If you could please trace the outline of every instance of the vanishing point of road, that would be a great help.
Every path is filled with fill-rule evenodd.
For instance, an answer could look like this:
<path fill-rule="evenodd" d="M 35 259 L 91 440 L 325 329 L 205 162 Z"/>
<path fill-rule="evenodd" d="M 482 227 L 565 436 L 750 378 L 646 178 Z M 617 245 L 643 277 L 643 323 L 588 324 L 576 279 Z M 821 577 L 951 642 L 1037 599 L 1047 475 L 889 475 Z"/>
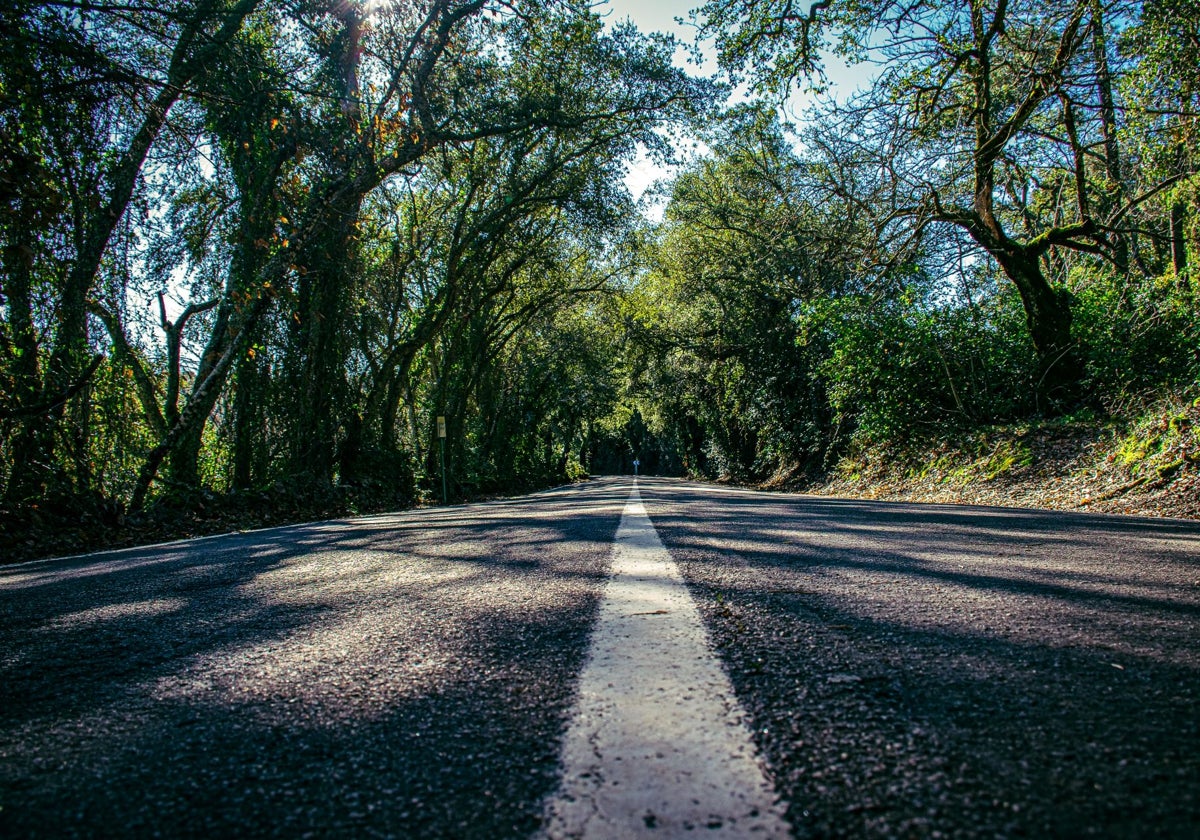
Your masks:
<path fill-rule="evenodd" d="M 774 494 L 646 477 L 601 479 L 516 499 L 297 526 L 0 568 L 0 837 L 841 837 L 1200 837 L 1200 523 L 996 508 L 895 504 Z"/>

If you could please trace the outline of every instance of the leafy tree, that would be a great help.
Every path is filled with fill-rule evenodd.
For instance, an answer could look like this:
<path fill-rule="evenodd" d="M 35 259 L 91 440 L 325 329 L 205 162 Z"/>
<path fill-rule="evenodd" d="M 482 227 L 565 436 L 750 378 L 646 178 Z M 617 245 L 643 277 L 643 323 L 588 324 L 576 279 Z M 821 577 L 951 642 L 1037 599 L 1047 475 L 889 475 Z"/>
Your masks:
<path fill-rule="evenodd" d="M 1156 218 L 1145 219 L 1146 225 L 1158 238 L 1170 240 L 1170 263 L 1181 293 L 1193 295 L 1195 281 L 1189 271 L 1189 244 L 1194 258 L 1197 238 L 1195 230 L 1197 161 L 1196 152 L 1200 110 L 1200 4 L 1187 0 L 1159 0 L 1145 4 L 1140 19 L 1122 35 L 1121 50 L 1134 66 L 1120 79 L 1123 96 L 1131 105 L 1126 144 L 1134 148 L 1140 166 L 1152 177 L 1169 183 L 1173 174 L 1186 173 L 1190 176 L 1173 184 L 1164 193 L 1167 236 Z"/>
<path fill-rule="evenodd" d="M 893 241 L 949 225 L 965 230 L 983 253 L 998 263 L 1021 297 L 1030 338 L 1039 358 L 1039 389 L 1061 405 L 1076 399 L 1085 368 L 1072 329 L 1071 294 L 1051 272 L 1062 264 L 1064 251 L 1099 256 L 1125 270 L 1130 212 L 1166 186 L 1186 176 L 1188 169 L 1174 169 L 1126 198 L 1115 128 L 1107 21 L 1128 19 L 1129 10 L 1084 0 L 1066 4 L 972 0 L 911 4 L 880 0 L 868 3 L 816 3 L 804 14 L 786 0 L 757 0 L 741 5 L 751 12 L 742 18 L 729 3 L 709 2 L 700 11 L 704 32 L 717 36 L 723 63 L 732 70 L 748 70 L 762 89 L 780 92 L 802 75 L 819 72 L 819 49 L 830 46 L 852 58 L 870 57 L 880 62 L 881 74 L 871 87 L 845 105 L 830 107 L 820 118 L 824 134 L 837 136 L 831 168 L 864 170 L 882 179 L 857 201 L 872 212 L 879 235 Z"/>
<path fill-rule="evenodd" d="M 851 281 L 845 245 L 854 228 L 837 204 L 815 205 L 810 169 L 793 152 L 782 127 L 767 113 L 750 107 L 732 110 L 709 135 L 712 154 L 681 173 L 675 181 L 647 272 L 637 292 L 641 304 L 635 304 L 635 378 L 643 381 L 640 392 L 659 407 L 642 415 L 671 417 L 672 436 L 683 443 L 685 467 L 696 472 L 725 472 L 737 476 L 759 476 L 782 465 L 806 462 L 823 449 L 828 427 L 827 405 L 815 376 L 814 359 L 800 338 L 798 314 L 805 302 L 842 292 Z"/>
<path fill-rule="evenodd" d="M 605 31 L 587 4 L 571 1 L 426 0 L 401 4 L 184 0 L 158 7 L 22 3 L 1 13 L 5 147 L 0 225 L 4 310 L 0 325 L 0 460 L 8 509 L 87 492 L 94 478 L 135 510 L 164 495 L 188 505 L 213 489 L 254 488 L 282 481 L 316 499 L 332 497 L 334 483 L 400 501 L 412 490 L 407 452 L 428 451 L 422 417 L 453 408 L 477 447 L 470 466 L 499 486 L 521 471 L 544 481 L 580 459 L 584 425 L 598 414 L 608 368 L 599 351 L 573 356 L 555 330 L 595 336 L 590 319 L 568 315 L 577 300 L 612 284 L 615 270 L 598 256 L 613 246 L 633 212 L 621 184 L 622 164 L 639 147 L 667 151 L 657 126 L 703 108 L 712 90 L 672 67 L 673 43 L 624 26 Z M 551 428 L 551 458 L 508 462 L 501 430 L 522 428 L 506 416 L 485 429 L 476 419 L 481 405 L 535 416 L 536 436 Z M 510 401 L 504 383 L 510 375 L 541 384 L 523 402 Z M 556 402 L 556 388 L 571 388 L 570 370 L 595 384 Z M 394 493 L 381 487 L 387 463 L 395 467 Z"/>
<path fill-rule="evenodd" d="M 15 294 L 8 299 L 9 317 L 23 346 L 19 412 L 26 420 L 14 439 L 12 472 L 5 494 L 11 504 L 69 490 L 70 480 L 56 465 L 56 437 L 72 397 L 82 391 L 102 360 L 89 352 L 87 303 L 117 227 L 129 207 L 147 156 L 163 131 L 170 112 L 207 63 L 225 51 L 258 1 L 203 0 L 135 10 L 130 14 L 107 6 L 19 4 L 4 15 L 7 60 L 5 93 L 12 107 L 5 132 L 17 135 L 19 153 L 6 161 L 5 182 L 18 182 L 18 169 L 40 148 L 36 163 L 47 178 L 55 178 L 75 195 L 69 205 L 59 202 L 56 222 L 69 233 L 61 239 L 31 236 L 19 211 L 6 227 L 7 251 L 22 255 L 5 267 Z M 27 269 L 38 264 L 64 266 L 50 283 L 53 315 L 46 331 L 50 345 L 40 372 L 28 358 L 31 316 Z M 89 477 L 82 445 L 75 444 L 75 482 L 86 491 Z M 15 196 L 17 207 L 38 195 L 24 189 Z M 87 424 L 76 417 L 76 437 L 81 441 Z M 86 410 L 86 402 L 75 403 L 76 413 Z"/>

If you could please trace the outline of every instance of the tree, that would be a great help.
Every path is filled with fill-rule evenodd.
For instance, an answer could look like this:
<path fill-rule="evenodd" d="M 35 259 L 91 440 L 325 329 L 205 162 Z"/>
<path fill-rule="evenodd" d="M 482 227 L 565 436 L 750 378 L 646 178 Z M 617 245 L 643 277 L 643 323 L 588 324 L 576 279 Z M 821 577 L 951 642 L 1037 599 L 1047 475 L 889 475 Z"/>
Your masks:
<path fill-rule="evenodd" d="M 13 294 L 6 303 L 22 354 L 18 411 L 26 420 L 14 439 L 12 471 L 5 499 L 17 503 L 69 490 L 69 479 L 56 468 L 56 434 L 71 398 L 81 390 L 100 362 L 90 354 L 87 330 L 88 299 L 117 226 L 127 211 L 148 153 L 160 135 L 174 106 L 205 65 L 225 50 L 259 0 L 202 0 L 139 10 L 130 15 L 111 9 L 21 3 L 4 15 L 5 52 L 13 71 L 5 91 L 13 107 L 5 132 L 21 138 L 2 180 L 15 185 L 20 180 L 16 167 L 36 155 L 37 172 L 60 181 L 71 195 L 69 217 L 65 201 L 57 204 L 54 222 L 42 213 L 43 223 L 64 226 L 66 237 L 33 236 L 20 209 L 5 227 L 6 253 L 19 255 L 5 266 Z M 50 347 L 40 371 L 32 362 L 30 268 L 55 263 L 67 265 L 53 280 L 53 325 L 47 330 Z M 15 188 L 14 209 L 31 200 L 48 209 L 46 194 Z M 78 466 L 75 474 L 86 490 L 86 466 Z"/>
<path fill-rule="evenodd" d="M 832 45 L 846 56 L 874 58 L 883 68 L 874 85 L 845 105 L 833 105 L 819 118 L 825 134 L 837 134 L 835 169 L 845 166 L 866 170 L 882 186 L 858 202 L 873 212 L 880 237 L 919 237 L 937 225 L 953 225 L 967 232 L 983 253 L 997 261 L 1022 298 L 1028 331 L 1039 360 L 1039 390 L 1055 404 L 1067 405 L 1079 397 L 1084 368 L 1072 327 L 1071 293 L 1049 273 L 1063 251 L 1099 256 L 1123 267 L 1130 212 L 1185 173 L 1176 171 L 1120 202 L 1111 199 L 1125 193 L 1119 162 L 1105 21 L 1128 19 L 1129 9 L 1108 9 L 1087 0 L 1061 5 L 1032 0 L 952 0 L 914 5 L 883 0 L 867 3 L 820 2 L 801 14 L 789 0 L 754 0 L 748 17 L 739 18 L 728 3 L 710 2 L 700 10 L 705 33 L 717 36 L 723 63 L 733 70 L 748 69 L 762 89 L 779 92 L 802 75 L 819 72 L 819 49 Z"/>
<path fill-rule="evenodd" d="M 1133 105 L 1127 130 L 1128 140 L 1149 176 L 1165 183 L 1182 174 L 1189 174 L 1164 191 L 1166 224 L 1170 262 L 1180 291 L 1188 295 L 1194 294 L 1195 279 L 1189 270 L 1189 228 L 1194 227 L 1196 186 L 1194 174 L 1199 168 L 1195 150 L 1200 119 L 1200 5 L 1192 0 L 1157 0 L 1145 4 L 1140 19 L 1120 38 L 1121 50 L 1135 65 L 1121 80 L 1122 95 Z M 1165 226 L 1150 218 L 1148 228 L 1160 230 Z M 1193 252 L 1197 238 L 1193 229 L 1190 236 Z"/>
<path fill-rule="evenodd" d="M 641 145 L 663 154 L 669 145 L 655 128 L 703 108 L 711 89 L 672 66 L 673 42 L 621 26 L 607 32 L 587 4 L 571 0 L 429 0 L 403 4 L 185 0 L 162 8 L 22 4 L 0 17 L 7 41 L 30 49 L 5 51 L 4 130 L 12 139 L 2 180 L 4 299 L 0 460 L 6 467 L 5 495 L 14 506 L 37 503 L 53 489 L 68 499 L 89 487 L 88 470 L 110 434 L 94 437 L 92 378 L 122 407 L 137 398 L 137 442 L 151 441 L 126 499 L 137 511 L 166 489 L 181 504 L 199 500 L 206 484 L 244 487 L 282 479 L 317 500 L 363 480 L 377 454 L 399 463 L 423 438 L 397 419 L 438 388 L 441 401 L 468 407 L 492 383 L 511 343 L 612 278 L 584 255 L 584 245 L 601 252 L 632 212 L 620 182 L 623 163 Z M 16 166 L 26 166 L 36 177 L 16 178 Z M 40 422 L 56 412 L 72 422 Z M 158 300 L 153 317 L 142 302 Z"/>
<path fill-rule="evenodd" d="M 761 477 L 777 468 L 819 463 L 829 440 L 828 404 L 816 375 L 815 356 L 801 338 L 801 310 L 814 300 L 847 292 L 851 285 L 849 247 L 855 234 L 852 216 L 843 204 L 815 204 L 813 187 L 820 183 L 791 147 L 784 129 L 769 111 L 743 106 L 729 111 L 705 136 L 713 153 L 681 172 L 673 183 L 662 226 L 657 229 L 648 267 L 631 300 L 635 369 L 644 417 L 670 417 L 671 435 L 683 444 L 685 467 L 695 472 L 721 471 L 737 477 Z"/>

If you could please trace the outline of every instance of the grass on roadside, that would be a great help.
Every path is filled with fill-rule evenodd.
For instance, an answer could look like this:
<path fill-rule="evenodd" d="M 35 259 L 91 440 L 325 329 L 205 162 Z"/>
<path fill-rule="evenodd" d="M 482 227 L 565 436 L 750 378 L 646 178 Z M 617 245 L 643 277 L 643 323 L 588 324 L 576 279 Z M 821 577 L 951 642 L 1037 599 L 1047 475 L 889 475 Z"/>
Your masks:
<path fill-rule="evenodd" d="M 1025 504 L 1062 509 L 1092 509 L 1160 515 L 1200 517 L 1200 388 L 1163 397 L 1122 414 L 1104 417 L 1091 412 L 1049 420 L 977 428 L 902 443 L 874 443 L 857 447 L 838 462 L 828 477 L 802 489 L 825 494 L 930 501 L 959 501 L 989 504 Z"/>

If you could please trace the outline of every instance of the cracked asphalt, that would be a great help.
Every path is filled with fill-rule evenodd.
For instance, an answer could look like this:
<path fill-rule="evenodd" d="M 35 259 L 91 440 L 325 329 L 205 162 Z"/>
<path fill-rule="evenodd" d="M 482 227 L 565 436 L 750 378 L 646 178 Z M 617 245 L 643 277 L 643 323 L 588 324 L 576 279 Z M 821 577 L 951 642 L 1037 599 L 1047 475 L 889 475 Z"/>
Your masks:
<path fill-rule="evenodd" d="M 558 759 L 630 480 L 606 479 L 512 500 L 300 526 L 0 569 L 0 835 L 4 837 L 530 837 L 540 827 L 544 800 L 558 787 Z M 1200 836 L 1200 523 L 1005 509 L 865 502 L 771 494 L 643 477 L 640 491 L 651 520 L 683 573 L 798 837 Z"/>

